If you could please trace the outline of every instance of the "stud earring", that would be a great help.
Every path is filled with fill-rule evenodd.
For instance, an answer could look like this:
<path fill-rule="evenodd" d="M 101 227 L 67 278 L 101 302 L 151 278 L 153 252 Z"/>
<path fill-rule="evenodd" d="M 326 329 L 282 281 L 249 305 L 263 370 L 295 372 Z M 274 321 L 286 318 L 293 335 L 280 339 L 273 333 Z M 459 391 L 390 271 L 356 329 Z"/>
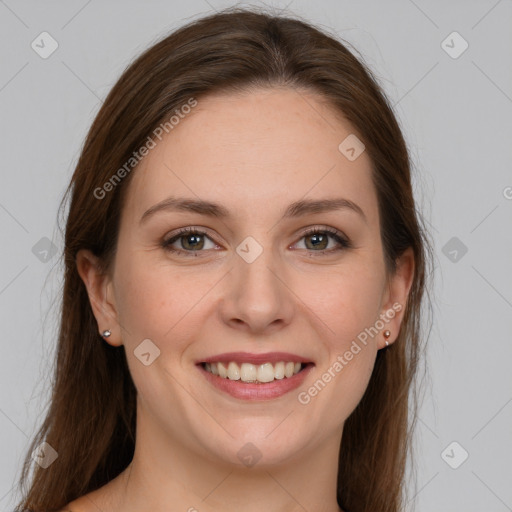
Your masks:
<path fill-rule="evenodd" d="M 392 333 L 388 330 L 386 330 L 383 334 L 386 339 L 385 343 L 387 347 L 388 345 L 389 347 L 389 342 L 387 341 L 391 334 Z"/>
<path fill-rule="evenodd" d="M 106 338 L 110 337 L 111 335 L 111 331 L 109 330 L 105 330 L 104 332 L 103 330 L 102 336 Z"/>

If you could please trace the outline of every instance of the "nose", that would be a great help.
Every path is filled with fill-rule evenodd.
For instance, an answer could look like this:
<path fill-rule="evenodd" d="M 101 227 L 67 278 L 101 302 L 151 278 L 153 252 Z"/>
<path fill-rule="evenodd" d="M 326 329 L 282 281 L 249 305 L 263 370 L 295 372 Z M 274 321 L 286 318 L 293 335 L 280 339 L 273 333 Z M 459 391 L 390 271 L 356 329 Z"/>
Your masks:
<path fill-rule="evenodd" d="M 224 280 L 224 296 L 220 306 L 220 312 L 223 322 L 234 328 L 250 334 L 267 334 L 283 328 L 291 323 L 295 310 L 294 302 L 296 299 L 287 282 L 287 277 L 283 266 L 273 260 L 272 250 L 264 250 L 256 260 L 250 263 L 237 255 L 234 258 L 233 267 Z"/>

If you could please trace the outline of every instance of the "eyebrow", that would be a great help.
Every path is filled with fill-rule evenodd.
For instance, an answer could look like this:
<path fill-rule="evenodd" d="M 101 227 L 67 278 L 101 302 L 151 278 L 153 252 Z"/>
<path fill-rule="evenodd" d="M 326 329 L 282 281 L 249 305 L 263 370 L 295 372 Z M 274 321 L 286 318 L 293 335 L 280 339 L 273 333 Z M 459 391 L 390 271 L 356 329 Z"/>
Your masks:
<path fill-rule="evenodd" d="M 141 224 L 158 212 L 163 211 L 174 211 L 191 212 L 221 219 L 230 219 L 234 217 L 225 207 L 217 203 L 208 201 L 189 198 L 179 198 L 171 196 L 149 208 L 142 216 L 140 220 Z M 331 199 L 311 200 L 300 200 L 293 203 L 288 206 L 282 218 L 285 219 L 292 218 L 296 218 L 310 214 L 314 214 L 342 210 L 352 210 L 362 217 L 365 223 L 367 223 L 367 218 L 361 207 L 351 200 L 343 198 L 335 198 Z"/>

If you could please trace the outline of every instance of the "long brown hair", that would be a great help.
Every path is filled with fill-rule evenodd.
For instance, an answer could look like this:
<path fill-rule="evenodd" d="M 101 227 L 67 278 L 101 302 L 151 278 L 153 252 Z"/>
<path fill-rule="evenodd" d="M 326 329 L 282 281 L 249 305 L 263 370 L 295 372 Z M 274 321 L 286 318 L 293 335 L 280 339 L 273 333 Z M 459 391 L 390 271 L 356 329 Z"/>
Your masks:
<path fill-rule="evenodd" d="M 415 273 L 398 339 L 390 346 L 378 352 L 373 373 L 363 398 L 344 425 L 338 472 L 338 505 L 348 512 L 398 512 L 404 506 L 405 470 L 418 408 L 417 374 L 424 346 L 422 303 L 427 284 L 430 244 L 414 201 L 411 182 L 411 163 L 403 135 L 388 101 L 370 70 L 341 41 L 297 18 L 272 15 L 258 9 L 231 8 L 187 24 L 144 52 L 126 69 L 105 100 L 90 129 L 63 202 L 71 196 L 65 231 L 64 276 L 59 338 L 48 413 L 25 458 L 20 484 L 26 488 L 19 509 L 40 512 L 56 511 L 73 500 L 106 484 L 126 468 L 133 456 L 135 440 L 136 391 L 130 375 L 123 346 L 114 348 L 101 339 L 84 284 L 78 274 L 75 257 L 79 249 L 90 249 L 101 259 L 107 272 L 114 257 L 124 194 L 134 170 L 128 171 L 104 193 L 98 192 L 150 137 L 156 127 L 193 98 L 198 101 L 208 93 L 244 91 L 252 87 L 283 86 L 315 92 L 348 120 L 365 146 L 372 163 L 372 176 L 378 196 L 382 240 L 388 272 L 394 272 L 396 259 L 410 246 L 414 251 Z M 58 459 L 45 470 L 32 462 L 31 454 L 45 440 L 58 452 Z"/>

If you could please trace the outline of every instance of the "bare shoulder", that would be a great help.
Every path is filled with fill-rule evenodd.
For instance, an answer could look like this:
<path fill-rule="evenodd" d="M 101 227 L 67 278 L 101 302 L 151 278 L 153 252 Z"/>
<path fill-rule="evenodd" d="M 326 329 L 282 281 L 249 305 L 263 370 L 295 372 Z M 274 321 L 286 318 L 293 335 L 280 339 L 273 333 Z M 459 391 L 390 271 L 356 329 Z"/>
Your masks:
<path fill-rule="evenodd" d="M 65 506 L 57 512 L 96 512 L 99 510 L 94 505 L 89 496 L 91 495 L 85 495 L 81 497 L 74 500 Z"/>
<path fill-rule="evenodd" d="M 118 476 L 100 488 L 90 492 L 77 498 L 69 503 L 57 512 L 111 512 L 123 509 L 120 503 L 122 496 L 122 490 L 118 488 L 121 481 L 121 475 Z"/>
<path fill-rule="evenodd" d="M 104 486 L 96 490 L 90 492 L 70 502 L 60 510 L 58 512 L 109 512 L 120 509 L 118 508 L 116 499 L 120 496 L 114 492 L 115 488 L 113 480 Z"/>

